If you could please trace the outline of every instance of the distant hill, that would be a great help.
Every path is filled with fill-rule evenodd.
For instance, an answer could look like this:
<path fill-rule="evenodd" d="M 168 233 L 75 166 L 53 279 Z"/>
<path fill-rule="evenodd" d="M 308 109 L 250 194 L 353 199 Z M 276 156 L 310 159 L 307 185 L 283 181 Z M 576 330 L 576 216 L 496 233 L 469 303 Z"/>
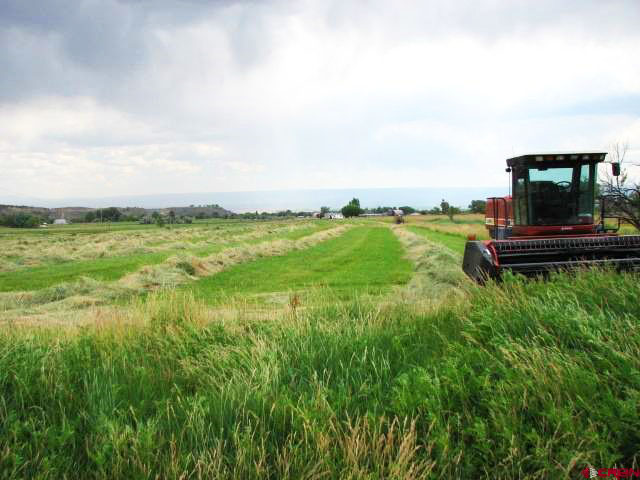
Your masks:
<path fill-rule="evenodd" d="M 82 207 L 66 207 L 62 209 L 20 205 L 0 205 L 0 216 L 21 213 L 25 213 L 35 215 L 42 218 L 43 220 L 59 218 L 64 213 L 64 218 L 71 221 L 83 218 L 85 214 L 93 209 Z"/>
<path fill-rule="evenodd" d="M 383 205 L 395 206 L 408 205 L 419 209 L 437 207 L 443 198 L 456 207 L 466 207 L 473 200 L 508 194 L 508 186 L 505 181 L 504 187 L 456 187 L 388 188 L 298 189 L 265 191 L 219 192 L 179 194 L 156 194 L 94 198 L 37 199 L 3 196 L 0 192 L 0 202 L 4 203 L 40 205 L 46 207 L 60 207 L 75 205 L 83 205 L 94 208 L 99 207 L 134 205 L 147 209 L 165 209 L 175 205 L 208 204 L 217 203 L 236 213 L 262 211 L 273 212 L 286 209 L 311 211 L 319 210 L 321 206 L 339 208 L 345 205 L 354 197 L 359 198 L 362 207 L 375 207 Z"/>
<path fill-rule="evenodd" d="M 222 218 L 235 215 L 235 213 L 216 204 L 210 205 L 193 205 L 185 207 L 149 208 L 131 207 L 118 208 L 124 216 L 141 217 L 153 214 L 156 211 L 163 215 L 168 215 L 170 211 L 174 212 L 177 217 L 184 216 L 202 218 L 213 218 L 218 217 Z M 35 215 L 45 220 L 51 220 L 63 217 L 70 221 L 79 221 L 83 220 L 88 212 L 95 212 L 99 209 L 86 207 L 71 207 L 51 208 L 22 205 L 6 205 L 0 204 L 0 216 L 21 213 L 25 213 Z"/>

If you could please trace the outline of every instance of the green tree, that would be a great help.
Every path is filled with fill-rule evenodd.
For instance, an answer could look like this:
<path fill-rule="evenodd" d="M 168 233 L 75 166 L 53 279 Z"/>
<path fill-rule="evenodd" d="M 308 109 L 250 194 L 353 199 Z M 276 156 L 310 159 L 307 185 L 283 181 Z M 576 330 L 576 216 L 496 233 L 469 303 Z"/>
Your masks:
<path fill-rule="evenodd" d="M 468 208 L 471 213 L 485 213 L 486 205 L 486 200 L 472 200 Z"/>
<path fill-rule="evenodd" d="M 341 212 L 344 217 L 353 217 L 361 215 L 364 212 L 360 206 L 360 202 L 358 198 L 353 198 L 346 206 L 342 207 Z"/>
<path fill-rule="evenodd" d="M 408 206 L 402 206 L 398 208 L 401 210 L 402 210 L 405 215 L 408 215 L 415 212 L 417 211 L 412 207 Z"/>
<path fill-rule="evenodd" d="M 443 199 L 442 200 L 440 206 L 440 208 L 443 214 L 448 215 L 448 211 L 450 207 L 449 203 Z"/>
<path fill-rule="evenodd" d="M 41 221 L 40 217 L 26 213 L 17 213 L 13 214 L 3 215 L 0 219 L 0 224 L 8 227 L 21 228 L 32 228 L 36 227 L 40 225 Z"/>
<path fill-rule="evenodd" d="M 122 215 L 122 213 L 115 207 L 111 207 L 103 209 L 97 209 L 96 214 L 97 218 L 99 218 L 103 221 L 119 221 Z"/>
<path fill-rule="evenodd" d="M 90 211 L 86 213 L 84 219 L 85 222 L 89 223 L 93 222 L 96 218 L 96 214 L 94 211 Z"/>
<path fill-rule="evenodd" d="M 461 210 L 457 207 L 453 206 L 449 206 L 447 210 L 447 214 L 450 220 L 453 221 L 453 216 L 461 213 Z"/>

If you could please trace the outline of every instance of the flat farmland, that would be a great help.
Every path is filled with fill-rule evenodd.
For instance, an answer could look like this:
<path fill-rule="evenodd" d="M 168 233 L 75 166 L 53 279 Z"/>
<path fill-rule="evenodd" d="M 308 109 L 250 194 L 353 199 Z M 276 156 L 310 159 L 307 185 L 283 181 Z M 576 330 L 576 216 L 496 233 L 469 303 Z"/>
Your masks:
<path fill-rule="evenodd" d="M 75 234 L 60 233 L 58 237 L 53 236 L 31 240 L 17 240 L 6 245 L 7 254 L 3 266 L 6 271 L 0 272 L 0 291 L 34 290 L 74 280 L 83 276 L 100 280 L 115 280 L 146 265 L 153 265 L 163 262 L 173 255 L 188 254 L 204 257 L 233 246 L 283 238 L 288 239 L 300 238 L 320 230 L 327 225 L 260 225 L 253 228 L 242 225 L 231 226 L 224 229 L 203 227 L 183 228 L 159 232 L 146 229 L 141 232 L 127 234 L 119 233 L 102 233 L 98 239 L 86 234 L 80 237 Z M 40 248 L 49 243 L 49 252 L 46 247 Z"/>
<path fill-rule="evenodd" d="M 640 346 L 640 284 L 636 276 L 596 270 L 540 281 L 508 276 L 503 283 L 477 287 L 461 273 L 462 252 L 467 234 L 487 235 L 477 216 L 460 215 L 452 221 L 441 216 L 415 216 L 399 226 L 387 218 L 344 220 L 221 221 L 175 226 L 114 225 L 111 229 L 93 225 L 0 231 L 0 478 L 560 478 L 577 479 L 583 466 L 637 465 L 639 452 Z"/>
<path fill-rule="evenodd" d="M 253 262 L 241 264 L 213 276 L 206 277 L 188 286 L 197 297 L 213 302 L 233 296 L 265 298 L 266 295 L 285 293 L 296 294 L 320 288 L 327 288 L 339 298 L 347 298 L 355 294 L 373 294 L 386 292 L 390 286 L 405 284 L 411 276 L 411 264 L 403 255 L 403 247 L 390 229 L 383 227 L 358 226 L 337 237 L 303 250 L 297 250 L 283 256 L 262 258 Z"/>

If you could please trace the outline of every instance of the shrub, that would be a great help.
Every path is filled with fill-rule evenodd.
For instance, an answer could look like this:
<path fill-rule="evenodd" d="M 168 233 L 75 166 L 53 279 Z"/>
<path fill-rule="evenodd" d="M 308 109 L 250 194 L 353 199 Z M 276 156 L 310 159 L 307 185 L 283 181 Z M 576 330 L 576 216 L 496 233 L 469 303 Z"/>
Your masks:
<path fill-rule="evenodd" d="M 7 214 L 0 217 L 0 224 L 8 227 L 23 228 L 33 228 L 39 226 L 42 221 L 40 217 L 26 213 L 16 213 L 14 214 Z"/>

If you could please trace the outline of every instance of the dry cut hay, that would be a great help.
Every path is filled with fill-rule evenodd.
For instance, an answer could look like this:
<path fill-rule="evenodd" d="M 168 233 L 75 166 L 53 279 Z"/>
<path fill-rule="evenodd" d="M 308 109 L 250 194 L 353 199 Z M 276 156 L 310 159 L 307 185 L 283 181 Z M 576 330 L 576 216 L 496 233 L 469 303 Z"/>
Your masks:
<path fill-rule="evenodd" d="M 174 286 L 188 281 L 192 278 L 213 275 L 231 266 L 257 259 L 261 257 L 282 255 L 293 250 L 305 249 L 330 238 L 339 236 L 352 225 L 344 224 L 334 228 L 318 232 L 296 240 L 280 239 L 253 244 L 248 244 L 229 248 L 204 258 L 187 255 L 173 256 L 163 263 L 158 265 L 148 266 L 123 278 L 118 282 L 130 288 L 147 288 Z"/>
<path fill-rule="evenodd" d="M 430 241 L 408 230 L 402 226 L 391 228 L 407 250 L 407 257 L 414 265 L 414 275 L 407 285 L 398 288 L 395 293 L 398 300 L 407 305 L 413 305 L 419 309 L 431 309 L 463 300 L 466 296 L 466 288 L 469 284 L 469 280 L 462 271 L 462 259 L 460 255 L 444 246 Z"/>

